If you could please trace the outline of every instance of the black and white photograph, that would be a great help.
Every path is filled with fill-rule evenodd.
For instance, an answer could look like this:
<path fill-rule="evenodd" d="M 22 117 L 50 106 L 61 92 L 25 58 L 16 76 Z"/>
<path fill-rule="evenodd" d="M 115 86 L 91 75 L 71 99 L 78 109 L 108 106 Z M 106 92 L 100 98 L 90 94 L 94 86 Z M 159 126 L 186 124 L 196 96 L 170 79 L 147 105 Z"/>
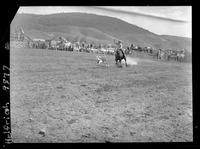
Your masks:
<path fill-rule="evenodd" d="M 20 6 L 10 25 L 10 106 L 11 136 L 13 143 L 104 143 L 109 142 L 113 143 L 120 142 L 193 142 L 192 67 L 192 6 Z"/>

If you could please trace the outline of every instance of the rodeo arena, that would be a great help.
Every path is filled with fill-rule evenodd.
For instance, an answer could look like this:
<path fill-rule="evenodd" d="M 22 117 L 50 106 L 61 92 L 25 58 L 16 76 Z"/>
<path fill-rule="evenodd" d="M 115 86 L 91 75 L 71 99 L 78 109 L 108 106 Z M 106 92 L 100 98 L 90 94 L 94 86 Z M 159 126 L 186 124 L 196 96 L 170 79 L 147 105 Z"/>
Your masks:
<path fill-rule="evenodd" d="M 10 35 L 10 49 L 11 91 L 10 95 L 11 105 L 11 116 L 12 140 L 16 143 L 40 143 L 95 142 L 190 142 L 193 140 L 192 125 L 192 86 L 191 55 L 186 48 L 178 49 L 162 49 L 149 46 L 143 47 L 141 45 L 129 44 L 116 38 L 109 44 L 103 44 L 85 41 L 70 41 L 65 37 L 58 35 L 53 35 L 48 39 L 41 39 L 30 37 L 25 31 L 22 26 L 18 26 Z"/>

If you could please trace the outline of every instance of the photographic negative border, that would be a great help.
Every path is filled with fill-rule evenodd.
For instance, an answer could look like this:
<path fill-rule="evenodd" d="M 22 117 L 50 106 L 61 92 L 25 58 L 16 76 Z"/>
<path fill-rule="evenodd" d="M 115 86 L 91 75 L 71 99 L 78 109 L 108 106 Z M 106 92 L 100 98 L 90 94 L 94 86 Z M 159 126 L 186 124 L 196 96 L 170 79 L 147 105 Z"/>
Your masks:
<path fill-rule="evenodd" d="M 16 2 L 9 1 L 3 4 L 5 8 L 1 10 L 1 18 L 4 18 L 1 29 L 0 39 L 1 43 L 0 42 L 1 50 L 1 55 L 3 58 L 1 69 L 2 71 L 1 75 L 2 85 L 2 94 L 1 111 L 1 115 L 2 125 L 1 132 L 3 137 L 2 141 L 3 147 L 15 146 L 19 147 L 20 146 L 28 146 L 26 147 L 34 146 L 34 147 L 38 146 L 43 146 L 49 145 L 47 146 L 53 147 L 54 145 L 58 146 L 58 144 L 24 144 L 20 144 L 12 143 L 11 136 L 10 105 L 10 72 L 9 68 L 10 64 L 10 56 L 9 58 L 10 52 L 9 48 L 10 38 L 10 24 L 20 6 L 82 6 L 139 6 L 192 6 L 192 0 L 167 0 L 163 1 L 157 0 L 137 0 L 115 1 L 111 0 L 97 1 L 91 1 L 87 0 L 75 2 L 73 1 L 68 1 L 58 0 L 54 1 L 42 0 L 38 1 L 30 0 L 23 0 Z M 198 141 L 200 141 L 199 134 L 199 112 L 197 111 L 200 104 L 199 103 L 198 99 L 200 99 L 198 93 L 198 83 L 199 78 L 198 72 L 199 68 L 195 56 L 198 56 L 194 53 L 197 51 L 192 51 L 192 72 L 193 94 L 193 142 L 179 143 L 144 143 L 144 145 L 150 147 L 149 145 L 155 146 L 157 145 L 178 146 L 188 147 L 192 145 L 198 146 Z M 134 145 L 143 145 L 143 143 L 134 143 Z M 64 144 L 59 144 L 60 145 L 66 145 Z"/>

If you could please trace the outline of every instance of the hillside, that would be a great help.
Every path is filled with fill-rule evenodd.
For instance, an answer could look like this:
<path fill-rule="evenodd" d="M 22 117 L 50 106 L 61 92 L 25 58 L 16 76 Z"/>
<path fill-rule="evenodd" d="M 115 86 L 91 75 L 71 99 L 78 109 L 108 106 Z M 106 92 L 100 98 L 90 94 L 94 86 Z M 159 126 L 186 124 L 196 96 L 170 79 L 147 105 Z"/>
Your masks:
<path fill-rule="evenodd" d="M 187 49 L 191 52 L 192 44 L 192 39 L 190 38 L 180 37 L 176 36 L 162 35 L 161 34 L 162 37 L 169 41 L 172 45 L 173 47 L 173 44 L 177 44 L 177 43 L 181 45 Z"/>
<path fill-rule="evenodd" d="M 39 38 L 50 39 L 54 35 L 61 35 L 71 40 L 85 40 L 89 42 L 100 43 L 113 43 L 113 39 L 119 39 L 123 41 L 127 44 L 131 44 L 132 43 L 136 45 L 145 46 L 151 46 L 155 48 L 164 48 L 164 49 L 168 48 L 175 49 L 186 48 L 191 52 L 191 39 L 181 38 L 183 37 L 177 37 L 165 35 L 158 35 L 153 33 L 149 31 L 116 18 L 110 17 L 91 14 L 77 13 L 61 13 L 57 14 L 45 15 L 21 14 L 16 14 L 16 15 L 11 24 L 11 33 L 15 27 L 19 25 L 23 27 L 25 34 L 29 35 L 32 38 Z"/>

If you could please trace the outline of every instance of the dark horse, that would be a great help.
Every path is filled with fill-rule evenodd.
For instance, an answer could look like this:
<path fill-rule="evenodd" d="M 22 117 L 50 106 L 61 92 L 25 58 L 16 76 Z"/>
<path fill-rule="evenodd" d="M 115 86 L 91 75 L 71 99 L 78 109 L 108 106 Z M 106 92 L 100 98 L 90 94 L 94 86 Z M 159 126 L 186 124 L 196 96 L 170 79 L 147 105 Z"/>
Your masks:
<path fill-rule="evenodd" d="M 125 60 L 125 64 L 127 67 L 126 57 L 122 49 L 120 48 L 118 48 L 115 52 L 115 61 L 117 65 L 119 60 L 120 64 L 121 64 L 121 60 L 124 59 Z"/>

